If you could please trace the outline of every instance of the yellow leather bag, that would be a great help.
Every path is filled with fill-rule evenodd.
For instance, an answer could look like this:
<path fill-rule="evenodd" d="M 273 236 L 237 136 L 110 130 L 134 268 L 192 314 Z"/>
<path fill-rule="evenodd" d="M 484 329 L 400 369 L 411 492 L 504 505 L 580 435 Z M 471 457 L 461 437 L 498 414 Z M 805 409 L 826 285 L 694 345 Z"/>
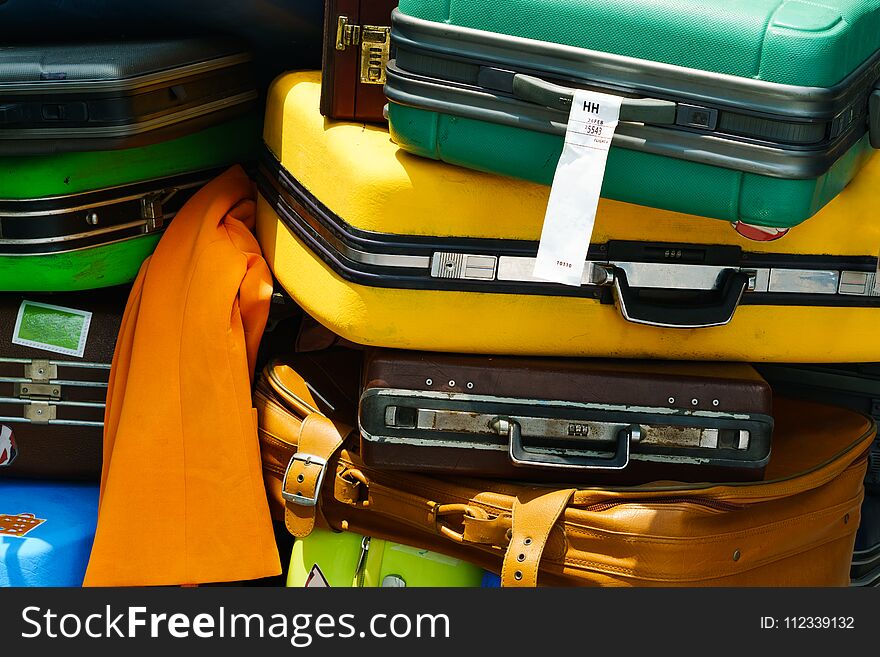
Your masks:
<path fill-rule="evenodd" d="M 764 481 L 740 484 L 656 482 L 636 487 L 598 488 L 554 488 L 487 480 L 437 478 L 365 468 L 356 451 L 355 420 L 358 354 L 330 350 L 271 363 L 263 370 L 255 395 L 265 480 L 272 512 L 297 537 L 307 536 L 315 525 L 354 531 L 448 554 L 502 574 L 502 585 L 701 586 L 846 586 L 856 530 L 859 525 L 867 452 L 877 430 L 872 419 L 845 409 L 779 398 L 774 407 L 776 425 L 773 450 Z"/>

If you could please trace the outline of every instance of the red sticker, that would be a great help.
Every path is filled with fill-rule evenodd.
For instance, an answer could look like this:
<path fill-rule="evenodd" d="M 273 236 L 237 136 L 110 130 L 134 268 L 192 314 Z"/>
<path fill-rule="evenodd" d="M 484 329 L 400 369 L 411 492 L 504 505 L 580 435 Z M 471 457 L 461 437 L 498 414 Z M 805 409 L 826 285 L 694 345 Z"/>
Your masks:
<path fill-rule="evenodd" d="M 7 467 L 11 465 L 18 455 L 18 450 L 12 429 L 6 425 L 0 425 L 0 467 Z"/>

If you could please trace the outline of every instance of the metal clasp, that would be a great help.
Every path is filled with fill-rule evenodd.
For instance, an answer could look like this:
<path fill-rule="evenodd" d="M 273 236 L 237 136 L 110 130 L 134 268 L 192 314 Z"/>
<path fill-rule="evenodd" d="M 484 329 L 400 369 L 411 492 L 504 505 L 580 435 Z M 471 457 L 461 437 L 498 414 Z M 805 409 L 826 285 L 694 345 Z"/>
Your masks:
<path fill-rule="evenodd" d="M 304 506 L 316 506 L 321 492 L 322 485 L 326 471 L 327 460 L 315 455 L 301 453 L 297 452 L 291 458 L 286 469 L 282 483 L 282 497 L 285 501 L 290 502 Z M 289 474 L 294 461 L 302 461 L 307 466 L 316 465 L 320 466 L 320 469 L 315 486 L 315 492 L 313 496 L 307 496 L 300 493 L 287 493 L 287 483 Z"/>
<path fill-rule="evenodd" d="M 335 49 L 343 52 L 347 46 L 360 44 L 361 28 L 359 25 L 350 24 L 347 16 L 341 15 L 337 17 L 337 28 Z"/>
<path fill-rule="evenodd" d="M 366 84 L 386 84 L 386 65 L 390 57 L 390 27 L 365 25 L 361 29 L 360 82 Z"/>
<path fill-rule="evenodd" d="M 147 233 L 159 230 L 164 227 L 164 205 L 179 191 L 178 188 L 172 188 L 152 193 L 141 198 L 141 213 L 142 217 L 145 221 L 144 228 L 144 232 Z"/>

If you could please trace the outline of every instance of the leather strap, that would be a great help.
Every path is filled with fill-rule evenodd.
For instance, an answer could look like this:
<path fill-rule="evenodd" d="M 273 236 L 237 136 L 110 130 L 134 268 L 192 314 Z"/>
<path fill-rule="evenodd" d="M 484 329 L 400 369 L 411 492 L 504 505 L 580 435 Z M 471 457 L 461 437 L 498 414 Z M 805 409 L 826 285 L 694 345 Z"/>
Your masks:
<path fill-rule="evenodd" d="M 537 583 L 540 561 L 550 533 L 574 494 L 575 489 L 565 489 L 544 493 L 537 491 L 530 491 L 516 497 L 512 510 L 512 535 L 504 558 L 501 575 L 502 586 L 536 587 Z"/>
<path fill-rule="evenodd" d="M 310 534 L 320 513 L 319 509 L 321 493 L 320 489 L 331 459 L 349 433 L 336 426 L 330 419 L 313 412 L 303 422 L 297 444 L 297 451 L 291 460 L 287 471 L 283 493 L 315 501 L 312 505 L 285 499 L 285 526 L 294 537 L 303 538 Z"/>

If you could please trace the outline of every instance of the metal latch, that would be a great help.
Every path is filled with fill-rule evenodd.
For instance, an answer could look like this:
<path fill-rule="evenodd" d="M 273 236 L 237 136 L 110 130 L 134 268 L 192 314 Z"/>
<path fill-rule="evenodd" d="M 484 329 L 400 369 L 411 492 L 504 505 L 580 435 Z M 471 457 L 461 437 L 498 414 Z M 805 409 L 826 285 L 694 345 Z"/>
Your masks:
<path fill-rule="evenodd" d="M 343 51 L 350 45 L 356 45 L 360 43 L 360 35 L 361 27 L 358 25 L 350 24 L 347 16 L 341 15 L 337 18 L 336 50 Z"/>
<path fill-rule="evenodd" d="M 145 222 L 144 227 L 144 232 L 147 233 L 162 229 L 164 226 L 164 206 L 178 191 L 177 187 L 148 194 L 141 199 L 141 215 Z"/>
<path fill-rule="evenodd" d="M 386 80 L 385 68 L 390 56 L 390 27 L 369 25 L 362 26 L 349 23 L 348 17 L 344 16 L 337 17 L 336 50 L 343 51 L 349 46 L 355 46 L 360 45 L 360 82 L 366 84 L 384 84 Z"/>

